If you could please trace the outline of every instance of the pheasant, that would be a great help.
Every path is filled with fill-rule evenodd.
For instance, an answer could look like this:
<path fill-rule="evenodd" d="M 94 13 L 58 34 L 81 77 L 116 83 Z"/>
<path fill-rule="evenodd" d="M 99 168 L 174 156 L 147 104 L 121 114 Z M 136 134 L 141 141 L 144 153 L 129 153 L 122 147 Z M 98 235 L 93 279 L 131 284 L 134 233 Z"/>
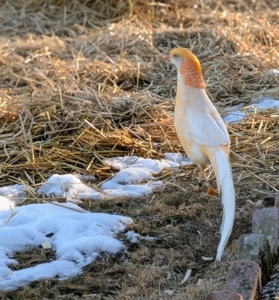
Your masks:
<path fill-rule="evenodd" d="M 216 260 L 220 261 L 233 227 L 235 214 L 235 193 L 229 155 L 230 139 L 225 125 L 217 110 L 210 100 L 205 90 L 206 86 L 203 77 L 200 63 L 196 56 L 186 48 L 179 47 L 171 50 L 167 56 L 170 62 L 174 64 L 178 70 L 177 77 L 177 89 L 175 101 L 174 123 L 178 137 L 186 153 L 193 163 L 197 164 L 200 169 L 200 174 L 199 181 L 201 182 L 203 177 L 207 183 L 208 181 L 205 172 L 207 165 L 211 164 L 215 174 L 217 182 L 218 191 L 221 195 L 223 208 L 223 217 L 220 230 L 221 234 L 221 239 L 217 249 Z"/>

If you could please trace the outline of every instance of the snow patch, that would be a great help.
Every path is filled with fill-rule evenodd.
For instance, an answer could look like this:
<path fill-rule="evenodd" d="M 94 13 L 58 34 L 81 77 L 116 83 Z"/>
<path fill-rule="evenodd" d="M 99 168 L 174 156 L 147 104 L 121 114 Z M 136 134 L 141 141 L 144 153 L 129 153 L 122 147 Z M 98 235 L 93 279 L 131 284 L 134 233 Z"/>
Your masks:
<path fill-rule="evenodd" d="M 74 175 L 70 174 L 63 175 L 53 174 L 37 191 L 39 195 L 44 195 L 47 197 L 65 197 L 67 201 L 74 202 L 78 202 L 83 199 L 89 198 L 95 200 L 100 200 L 104 199 L 104 195 L 101 193 L 93 189 L 81 182 L 81 180 Z"/>
<path fill-rule="evenodd" d="M 93 261 L 103 252 L 110 254 L 114 254 L 126 248 L 124 244 L 116 239 L 116 235 L 124 230 L 127 226 L 133 222 L 131 218 L 117 215 L 113 215 L 102 213 L 88 213 L 77 212 L 80 208 L 74 204 L 70 204 L 69 208 L 59 206 L 51 204 L 32 204 L 14 208 L 15 214 L 5 225 L 0 228 L 0 238 L 1 242 L 0 251 L 0 290 L 11 290 L 20 287 L 33 281 L 56 276 L 61 279 L 82 273 L 82 268 Z M 47 241 L 48 241 L 56 252 L 57 259 L 52 261 L 16 271 L 12 271 L 9 267 L 10 264 L 18 264 L 11 255 L 15 251 L 22 251 L 36 247 Z M 9 217 L 10 213 L 9 210 L 0 212 L 0 223 L 4 223 Z"/>
<path fill-rule="evenodd" d="M 224 121 L 229 123 L 238 122 L 239 122 L 245 119 L 246 115 L 244 111 L 251 113 L 256 112 L 255 109 L 262 110 L 272 109 L 276 109 L 279 108 L 279 100 L 267 97 L 263 97 L 254 102 L 249 106 L 247 107 L 243 107 L 242 109 L 238 109 L 240 107 L 238 106 L 237 105 L 237 109 L 231 111 L 230 113 L 226 114 L 223 118 Z"/>

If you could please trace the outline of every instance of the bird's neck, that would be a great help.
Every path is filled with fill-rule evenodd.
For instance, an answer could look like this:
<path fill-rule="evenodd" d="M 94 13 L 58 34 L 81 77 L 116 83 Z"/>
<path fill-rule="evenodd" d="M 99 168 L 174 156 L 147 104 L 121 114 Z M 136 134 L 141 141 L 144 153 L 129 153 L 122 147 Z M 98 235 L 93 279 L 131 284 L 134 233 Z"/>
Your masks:
<path fill-rule="evenodd" d="M 176 113 L 184 113 L 185 110 L 189 110 L 189 107 L 202 111 L 206 108 L 205 107 L 204 103 L 208 101 L 208 97 L 205 90 L 200 88 L 193 87 L 189 85 L 185 84 L 184 79 L 178 71 L 177 83 L 176 98 L 175 105 L 175 109 Z"/>
<path fill-rule="evenodd" d="M 190 59 L 184 59 L 182 64 L 179 70 L 178 71 L 180 74 L 184 84 L 194 88 L 203 89 L 207 88 L 206 87 L 206 85 L 202 76 L 201 69 L 196 66 Z"/>

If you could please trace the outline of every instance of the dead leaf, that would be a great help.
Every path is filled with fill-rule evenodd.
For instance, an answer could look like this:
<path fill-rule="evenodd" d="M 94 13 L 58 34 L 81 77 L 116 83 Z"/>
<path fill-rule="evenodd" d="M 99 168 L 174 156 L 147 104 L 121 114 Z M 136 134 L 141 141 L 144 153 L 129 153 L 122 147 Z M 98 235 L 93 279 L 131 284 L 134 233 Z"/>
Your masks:
<path fill-rule="evenodd" d="M 181 285 L 186 282 L 189 278 L 191 274 L 192 270 L 193 269 L 188 269 L 183 279 L 180 284 Z"/>
<path fill-rule="evenodd" d="M 170 296 L 172 296 L 174 292 L 173 290 L 167 290 L 169 289 L 165 290 L 164 289 L 164 293 Z"/>
<path fill-rule="evenodd" d="M 179 210 L 183 210 L 185 207 L 186 206 L 185 202 L 183 203 L 179 206 Z"/>
<path fill-rule="evenodd" d="M 213 259 L 213 257 L 211 257 L 201 256 L 201 258 L 205 261 L 212 261 Z"/>
<path fill-rule="evenodd" d="M 170 280 L 171 276 L 171 272 L 169 271 L 167 275 L 167 280 Z"/>

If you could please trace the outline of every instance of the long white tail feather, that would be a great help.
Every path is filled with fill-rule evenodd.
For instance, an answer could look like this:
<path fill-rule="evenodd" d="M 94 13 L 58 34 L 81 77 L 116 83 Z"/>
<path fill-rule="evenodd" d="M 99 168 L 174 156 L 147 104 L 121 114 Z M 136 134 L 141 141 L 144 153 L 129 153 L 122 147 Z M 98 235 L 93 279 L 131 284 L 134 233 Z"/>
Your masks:
<path fill-rule="evenodd" d="M 207 155 L 210 161 L 214 171 L 216 177 L 218 190 L 221 194 L 223 209 L 223 215 L 222 222 L 220 230 L 221 235 L 221 239 L 218 248 L 216 258 L 217 261 L 220 261 L 225 247 L 231 234 L 234 222 L 235 214 L 235 193 L 230 163 L 227 154 L 221 149 L 223 148 L 217 149 L 214 147 L 207 147 Z"/>

